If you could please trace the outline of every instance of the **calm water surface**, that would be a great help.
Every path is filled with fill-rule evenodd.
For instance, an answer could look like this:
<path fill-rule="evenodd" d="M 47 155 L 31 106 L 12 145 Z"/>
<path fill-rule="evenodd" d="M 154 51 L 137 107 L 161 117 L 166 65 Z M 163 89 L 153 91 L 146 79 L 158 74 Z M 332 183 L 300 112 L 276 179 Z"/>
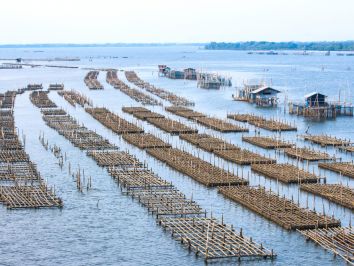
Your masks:
<path fill-rule="evenodd" d="M 56 132 L 46 126 L 41 117 L 40 111 L 29 102 L 29 93 L 17 96 L 15 107 L 15 120 L 20 136 L 26 140 L 26 150 L 48 184 L 55 187 L 56 192 L 64 201 L 64 209 L 24 210 L 9 211 L 1 205 L 0 210 L 0 265 L 201 265 L 205 262 L 188 251 L 157 226 L 155 218 L 136 202 L 122 194 L 119 188 L 103 168 L 98 167 L 94 161 Z M 136 70 L 141 78 L 192 100 L 196 103 L 195 109 L 225 119 L 227 112 L 246 112 L 281 118 L 296 124 L 299 131 L 282 133 L 283 138 L 296 142 L 298 146 L 310 146 L 296 136 L 309 128 L 309 132 L 314 134 L 323 133 L 354 140 L 354 118 L 339 118 L 334 121 L 316 122 L 285 114 L 283 105 L 285 96 L 291 101 L 301 101 L 305 93 L 318 90 L 329 96 L 329 100 L 337 100 L 339 95 L 349 101 L 354 102 L 354 57 L 323 56 L 320 52 L 307 56 L 285 55 L 281 56 L 249 55 L 245 52 L 223 51 L 207 51 L 194 47 L 174 47 L 114 48 L 71 48 L 41 49 L 44 53 L 34 53 L 32 49 L 0 49 L 0 58 L 29 58 L 80 57 L 80 62 L 34 62 L 39 63 L 88 67 L 111 67 Z M 244 230 L 244 234 L 274 250 L 279 255 L 274 261 L 264 260 L 241 261 L 242 265 L 344 265 L 343 261 L 304 239 L 298 232 L 289 232 L 218 194 L 216 189 L 209 189 L 186 176 L 175 171 L 136 148 L 124 142 L 121 138 L 104 127 L 80 108 L 75 109 L 55 92 L 50 92 L 50 98 L 88 128 L 96 131 L 124 150 L 136 155 L 139 159 L 148 163 L 151 168 L 163 178 L 173 182 L 179 190 L 195 200 L 210 213 L 219 218 L 223 215 L 226 222 Z M 37 67 L 18 70 L 0 70 L 0 91 L 23 87 L 32 82 L 42 83 L 45 87 L 50 83 L 64 83 L 66 88 L 79 90 L 92 99 L 96 106 L 105 106 L 130 121 L 137 121 L 133 117 L 120 111 L 122 106 L 139 106 L 136 102 L 106 83 L 104 71 L 99 75 L 99 79 L 106 88 L 102 91 L 89 91 L 83 82 L 87 69 L 64 69 Z M 217 91 L 208 91 L 197 88 L 195 81 L 173 80 L 157 77 L 157 64 L 166 64 L 174 68 L 194 67 L 200 70 L 217 72 L 232 77 L 234 86 L 242 86 L 244 81 L 264 80 L 283 91 L 280 97 L 280 106 L 276 109 L 263 109 L 244 103 L 231 101 L 235 88 L 228 88 Z M 156 134 L 176 147 L 181 147 L 226 169 L 232 169 L 250 180 L 251 185 L 262 185 L 296 200 L 304 207 L 308 203 L 310 208 L 333 215 L 341 220 L 343 226 L 348 226 L 353 216 L 351 211 L 321 198 L 299 191 L 297 185 L 284 185 L 257 175 L 250 174 L 249 166 L 239 167 L 198 149 L 174 136 L 169 135 L 144 122 L 139 122 L 147 131 Z M 240 133 L 221 134 L 164 111 L 161 106 L 152 109 L 197 128 L 202 132 L 217 135 L 231 142 L 274 158 L 281 162 L 292 161 L 282 154 L 264 150 L 242 142 Z M 85 169 L 85 176 L 92 176 L 93 189 L 82 193 L 77 192 L 75 180 L 68 174 L 68 161 L 73 170 Z M 59 145 L 69 158 L 61 171 L 55 156 L 44 149 L 38 138 L 42 132 L 50 145 Z M 326 175 L 328 183 L 342 183 L 354 186 L 353 180 L 327 171 L 320 172 Z M 320 150 L 325 151 L 344 160 L 354 160 L 353 156 L 330 149 L 315 147 Z M 310 163 L 308 167 L 318 173 L 317 163 Z M 227 265 L 236 261 L 212 263 Z M 261 130 L 261 134 L 272 135 L 269 131 Z M 119 77 L 126 81 L 123 71 Z M 250 126 L 250 134 L 254 133 L 254 127 Z"/>

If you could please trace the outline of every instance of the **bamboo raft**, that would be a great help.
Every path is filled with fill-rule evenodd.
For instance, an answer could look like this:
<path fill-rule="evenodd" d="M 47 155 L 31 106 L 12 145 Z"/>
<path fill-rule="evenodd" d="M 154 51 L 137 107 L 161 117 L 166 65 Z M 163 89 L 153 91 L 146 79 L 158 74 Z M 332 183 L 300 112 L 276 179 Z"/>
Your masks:
<path fill-rule="evenodd" d="M 93 151 L 89 151 L 88 150 L 87 155 L 93 158 L 99 166 L 105 167 L 109 167 L 118 166 L 123 168 L 132 167 L 141 167 L 142 165 L 136 157 L 129 154 L 130 153 L 119 151 L 114 150 L 112 151 L 106 151 L 108 150 L 100 151 L 95 150 Z"/>
<path fill-rule="evenodd" d="M 219 138 L 211 136 L 207 134 L 203 133 L 204 134 L 200 134 L 194 133 L 196 134 L 180 134 L 179 136 L 180 138 L 189 142 L 194 145 L 203 149 L 210 152 L 214 152 L 216 150 L 239 150 L 241 149 L 237 146 L 227 142 Z"/>
<path fill-rule="evenodd" d="M 323 160 L 330 160 L 332 159 L 329 154 L 328 154 L 324 152 L 316 151 L 312 149 L 307 148 L 303 147 L 305 148 L 291 147 L 293 148 L 285 148 L 284 150 L 285 154 L 286 154 L 290 157 L 302 160 L 314 161 Z"/>
<path fill-rule="evenodd" d="M 339 256 L 343 259 L 349 264 L 354 265 L 354 229 L 350 226 L 348 227 L 329 228 L 323 229 L 301 230 L 297 230 L 307 239 L 311 240 L 325 249 L 331 251 L 335 256 Z"/>
<path fill-rule="evenodd" d="M 144 130 L 140 128 L 140 127 L 129 122 L 115 114 L 109 111 L 108 109 L 104 108 L 99 108 L 95 107 L 97 108 L 85 108 L 85 111 L 91 115 L 97 120 L 108 128 L 118 134 L 131 133 L 142 133 L 145 131 Z"/>
<path fill-rule="evenodd" d="M 142 133 L 138 134 L 123 134 L 122 136 L 124 140 L 131 144 L 140 148 L 140 149 L 153 148 L 167 148 L 171 147 L 171 145 L 149 133 Z"/>
<path fill-rule="evenodd" d="M 161 129 L 171 134 L 185 134 L 196 133 L 199 131 L 197 130 L 185 125 L 180 122 L 167 118 L 147 118 L 146 120 L 151 124 L 152 124 Z"/>
<path fill-rule="evenodd" d="M 103 90 L 104 88 L 102 84 L 97 80 L 98 74 L 99 76 L 99 71 L 89 71 L 86 75 L 84 79 L 84 81 L 87 87 L 91 90 Z"/>
<path fill-rule="evenodd" d="M 30 162 L 25 162 L 7 163 L 1 162 L 0 165 L 0 180 L 24 181 L 38 181 L 41 179 L 37 171 L 36 165 Z"/>
<path fill-rule="evenodd" d="M 161 161 L 164 162 L 174 169 L 191 177 L 197 181 L 209 187 L 217 186 L 234 185 L 245 185 L 249 182 L 237 176 L 232 173 L 221 168 L 215 166 L 207 162 L 184 151 L 178 149 L 172 148 L 155 148 L 153 149 L 147 149 L 147 153 L 151 155 Z"/>
<path fill-rule="evenodd" d="M 122 111 L 129 114 L 132 114 L 136 112 L 149 112 L 150 110 L 144 107 L 122 107 Z"/>
<path fill-rule="evenodd" d="M 294 144 L 277 139 L 278 138 L 267 137 L 253 136 L 255 137 L 247 136 L 242 136 L 242 140 L 251 144 L 261 147 L 265 149 L 269 149 L 286 148 L 290 148 L 294 146 Z"/>
<path fill-rule="evenodd" d="M 33 91 L 30 95 L 30 99 L 33 105 L 34 105 L 39 108 L 57 108 L 57 105 L 48 98 L 48 92 L 42 91 Z"/>
<path fill-rule="evenodd" d="M 72 91 L 59 91 L 58 94 L 59 95 L 61 96 L 68 102 L 73 106 L 75 107 L 76 105 L 77 104 L 83 107 L 87 106 L 91 106 L 92 108 L 92 102 L 89 98 L 78 92 L 74 90 L 70 90 Z"/>
<path fill-rule="evenodd" d="M 322 134 L 323 135 L 303 135 L 301 136 L 304 140 L 309 141 L 310 141 L 313 143 L 321 145 L 322 147 L 327 146 L 347 146 L 351 144 L 350 141 Z"/>
<path fill-rule="evenodd" d="M 137 118 L 142 120 L 146 120 L 148 118 L 165 118 L 165 116 L 155 112 L 151 112 L 149 109 L 148 111 L 140 112 L 134 112 L 132 115 Z"/>
<path fill-rule="evenodd" d="M 236 233 L 233 227 L 220 222 L 214 218 L 199 218 L 193 217 L 191 218 L 163 218 L 159 220 L 159 224 L 167 231 L 171 232 L 173 238 L 179 241 L 189 249 L 194 251 L 197 256 L 203 256 L 207 260 L 225 258 L 236 258 L 241 259 L 242 257 L 253 258 L 272 258 L 276 256 L 273 252 L 264 248 L 262 244 L 258 244 L 253 241 L 242 234 L 242 230 L 238 233 Z"/>
<path fill-rule="evenodd" d="M 0 162 L 9 162 L 13 163 L 18 162 L 29 162 L 29 158 L 25 151 L 23 150 L 0 150 Z"/>
<path fill-rule="evenodd" d="M 14 101 L 17 94 L 17 92 L 15 91 L 7 91 L 4 93 L 0 93 L 0 108 L 3 110 L 12 109 L 14 106 Z"/>
<path fill-rule="evenodd" d="M 14 186 L 0 186 L 0 202 L 3 202 L 8 209 L 29 208 L 47 208 L 56 207 L 60 208 L 64 206 L 61 199 L 55 196 L 56 195 L 43 184 L 39 186 L 16 185 Z"/>
<path fill-rule="evenodd" d="M 214 154 L 217 155 L 222 158 L 227 160 L 241 165 L 260 164 L 267 164 L 276 163 L 275 159 L 268 158 L 264 156 L 258 154 L 245 149 L 241 149 L 239 150 L 214 150 Z"/>
<path fill-rule="evenodd" d="M 227 118 L 235 120 L 241 122 L 247 122 L 261 120 L 262 118 L 262 117 L 251 114 L 229 114 L 228 113 Z"/>
<path fill-rule="evenodd" d="M 194 106 L 194 102 L 188 100 L 188 99 L 178 96 L 177 95 L 166 90 L 161 88 L 157 88 L 153 85 L 140 79 L 134 71 L 125 71 L 125 75 L 128 81 L 132 83 L 138 87 L 142 89 L 144 89 L 152 94 L 153 94 L 164 100 L 168 101 L 172 104 L 178 106 Z"/>
<path fill-rule="evenodd" d="M 200 206 L 196 202 L 191 199 L 187 199 L 185 195 L 177 190 L 172 188 L 168 189 L 155 189 L 133 190 L 129 190 L 127 195 L 131 195 L 134 198 L 138 199 L 138 202 L 148 209 L 148 211 L 158 216 L 165 215 L 180 215 L 185 216 L 195 214 L 203 214 L 204 212 Z"/>
<path fill-rule="evenodd" d="M 115 88 L 119 90 L 127 95 L 131 98 L 138 102 L 142 103 L 144 105 L 163 105 L 150 96 L 134 88 L 129 87 L 129 86 L 118 78 L 117 71 L 115 70 L 108 70 L 107 73 L 106 77 L 106 81 Z"/>
<path fill-rule="evenodd" d="M 319 162 L 318 167 L 336 172 L 349 177 L 354 178 L 354 164 L 351 162 L 334 162 L 332 163 L 320 163 Z"/>
<path fill-rule="evenodd" d="M 348 146 L 342 146 L 338 148 L 341 150 L 347 152 L 354 153 L 354 146 L 350 145 Z"/>
<path fill-rule="evenodd" d="M 270 191 L 266 191 L 265 188 L 260 187 L 238 186 L 225 186 L 219 188 L 219 192 L 230 199 L 239 203 L 258 214 L 264 217 L 288 230 L 323 228 L 336 227 L 340 226 L 340 221 L 328 216 L 318 214 L 315 212 L 307 209 L 301 208 L 298 205 L 284 197 L 282 198 Z"/>
<path fill-rule="evenodd" d="M 285 163 L 287 164 L 251 164 L 251 170 L 272 179 L 278 180 L 284 183 L 317 183 L 320 179 L 320 177 L 299 168 L 293 165 Z"/>
<path fill-rule="evenodd" d="M 255 244 L 252 239 L 248 240 L 242 234 L 242 229 L 239 235 L 235 234 L 233 228 L 218 222 L 214 219 L 204 220 L 204 225 L 195 227 L 194 219 L 198 219 L 198 225 L 201 221 L 200 214 L 205 213 L 198 204 L 191 199 L 187 199 L 186 196 L 174 188 L 172 184 L 162 179 L 152 172 L 141 166 L 135 163 L 126 168 L 126 159 L 120 160 L 117 167 L 116 159 L 113 159 L 114 166 L 107 167 L 110 174 L 121 186 L 127 189 L 126 194 L 131 196 L 136 199 L 151 212 L 157 215 L 166 215 L 174 217 L 168 220 L 170 224 L 168 225 L 166 220 L 160 220 L 160 223 L 165 229 L 173 227 L 184 219 L 183 225 L 178 226 L 178 228 L 185 228 L 182 230 L 193 232 L 194 236 L 189 233 L 187 242 L 191 248 L 196 248 L 196 254 L 203 254 L 204 247 L 206 259 L 218 259 L 236 257 L 255 257 L 272 258 L 275 256 L 272 251 L 270 252 L 261 245 Z M 247 181 L 234 176 L 227 172 L 190 155 L 184 154 L 184 158 L 192 158 L 193 160 L 182 161 L 184 167 L 189 164 L 188 170 L 195 175 L 198 173 L 201 178 L 205 178 L 205 173 L 209 174 L 209 185 L 211 179 L 221 179 L 229 185 L 234 183 L 241 184 L 247 184 Z M 112 157 L 100 154 L 106 154 L 110 152 L 87 151 L 91 156 L 95 157 L 96 162 L 104 166 L 112 165 Z M 61 129 L 57 132 L 73 132 L 74 135 L 86 136 L 91 131 L 82 126 L 78 129 Z M 73 124 L 77 122 L 69 116 L 64 119 L 60 120 L 48 120 L 48 123 L 62 123 Z M 148 149 L 148 151 L 159 150 L 174 150 L 171 148 L 160 148 L 156 149 Z M 187 224 L 187 216 L 191 216 L 193 220 Z M 198 166 L 203 168 L 203 171 L 198 170 Z M 176 216 L 180 216 L 185 218 L 176 218 Z M 218 181 L 215 185 L 220 185 Z M 0 192 L 0 200 L 2 196 Z M 173 226 L 170 222 L 174 222 Z M 85 132 L 82 134 L 78 132 Z"/>
<path fill-rule="evenodd" d="M 41 109 L 41 113 L 44 115 L 49 116 L 63 116 L 67 114 L 63 109 Z"/>
<path fill-rule="evenodd" d="M 166 107 L 165 110 L 174 114 L 178 116 L 180 116 L 188 119 L 192 119 L 195 117 L 206 117 L 206 115 L 202 113 L 198 112 L 195 111 L 189 108 L 188 108 L 181 106 L 169 106 L 171 107 Z"/>
<path fill-rule="evenodd" d="M 193 120 L 200 124 L 221 132 L 248 132 L 249 130 L 250 129 L 241 126 L 235 125 L 224 120 L 212 117 L 193 117 Z"/>
<path fill-rule="evenodd" d="M 48 88 L 49 91 L 54 90 L 58 91 L 63 90 L 64 90 L 64 84 L 50 84 Z"/>
<path fill-rule="evenodd" d="M 145 168 L 139 168 L 123 169 L 119 167 L 111 167 L 107 169 L 109 173 L 120 185 L 128 190 L 135 190 L 158 189 L 168 189 L 174 188 L 172 184 L 161 178 L 151 171 Z"/>
<path fill-rule="evenodd" d="M 22 144 L 19 141 L 15 136 L 12 138 L 2 138 L 3 136 L 4 135 L 0 134 L 0 150 L 22 150 L 23 148 Z"/>
<path fill-rule="evenodd" d="M 354 190 L 347 186 L 344 186 L 340 184 L 302 184 L 300 187 L 301 189 L 306 191 L 320 196 L 338 204 L 353 210 L 354 208 Z"/>
<path fill-rule="evenodd" d="M 297 131 L 297 127 L 295 126 L 293 126 L 289 123 L 278 120 L 272 119 L 264 119 L 264 118 L 261 120 L 254 120 L 248 121 L 248 123 L 257 127 L 265 129 L 271 131 Z"/>

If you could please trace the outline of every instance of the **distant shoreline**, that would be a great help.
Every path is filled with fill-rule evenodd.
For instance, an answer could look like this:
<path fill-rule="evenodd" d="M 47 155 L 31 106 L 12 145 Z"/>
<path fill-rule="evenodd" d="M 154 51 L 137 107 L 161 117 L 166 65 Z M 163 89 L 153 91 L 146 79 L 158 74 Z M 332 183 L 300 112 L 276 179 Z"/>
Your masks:
<path fill-rule="evenodd" d="M 269 42 L 263 41 L 259 42 L 253 41 L 247 42 L 212 42 L 203 47 L 208 50 L 243 50 L 260 51 L 283 50 L 318 51 L 354 51 L 354 41 L 344 41 L 322 42 Z"/>
<path fill-rule="evenodd" d="M 0 48 L 68 48 L 72 47 L 74 48 L 79 47 L 77 48 L 84 47 L 90 48 L 101 47 L 148 47 L 171 46 L 198 46 L 203 47 L 208 43 L 121 43 L 89 44 L 84 44 L 64 43 L 44 44 L 46 43 L 42 44 L 0 44 Z"/>

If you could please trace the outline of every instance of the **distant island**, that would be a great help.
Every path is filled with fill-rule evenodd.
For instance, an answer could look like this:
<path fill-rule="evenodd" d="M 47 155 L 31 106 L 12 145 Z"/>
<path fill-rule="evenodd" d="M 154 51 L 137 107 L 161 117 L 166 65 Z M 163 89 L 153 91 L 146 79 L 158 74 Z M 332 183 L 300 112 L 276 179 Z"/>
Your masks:
<path fill-rule="evenodd" d="M 246 42 L 236 42 L 232 43 L 222 42 L 212 42 L 206 45 L 205 44 L 205 49 L 210 50 L 296 50 L 319 51 L 354 51 L 354 41 L 325 42 L 276 42 L 258 41 L 260 42 L 252 41 Z"/>

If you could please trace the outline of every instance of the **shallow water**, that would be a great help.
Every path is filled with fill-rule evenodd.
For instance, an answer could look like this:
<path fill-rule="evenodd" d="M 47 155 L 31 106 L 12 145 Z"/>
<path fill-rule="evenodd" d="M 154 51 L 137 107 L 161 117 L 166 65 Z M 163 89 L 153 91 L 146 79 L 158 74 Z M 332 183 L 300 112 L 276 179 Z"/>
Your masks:
<path fill-rule="evenodd" d="M 26 150 L 48 184 L 55 187 L 56 192 L 64 201 L 64 209 L 24 210 L 9 211 L 0 206 L 0 265 L 51 265 L 55 264 L 76 265 L 177 265 L 205 264 L 203 260 L 190 253 L 156 225 L 155 218 L 136 202 L 123 195 L 116 184 L 103 168 L 98 167 L 94 161 L 43 122 L 39 110 L 29 102 L 29 93 L 16 97 L 15 119 L 20 135 L 25 137 Z M 325 56 L 318 54 L 307 56 L 286 55 L 282 56 L 248 55 L 244 52 L 226 51 L 207 51 L 191 47 L 102 48 L 73 48 L 43 49 L 43 53 L 33 53 L 31 49 L 0 49 L 0 58 L 26 58 L 81 57 L 81 62 L 51 62 L 47 64 L 70 65 L 85 67 L 111 67 L 136 70 L 141 78 L 195 101 L 197 110 L 225 119 L 227 112 L 250 112 L 283 119 L 296 123 L 299 131 L 282 133 L 283 139 L 295 141 L 300 146 L 311 145 L 295 137 L 309 128 L 309 133 L 325 133 L 353 140 L 354 127 L 353 118 L 338 117 L 335 121 L 315 122 L 284 114 L 283 101 L 285 93 L 290 101 L 300 101 L 305 93 L 317 90 L 327 94 L 331 100 L 337 99 L 340 88 L 342 97 L 346 91 L 348 101 L 354 101 L 354 57 Z M 195 200 L 210 213 L 219 218 L 223 215 L 225 222 L 243 229 L 244 234 L 276 252 L 279 256 L 274 260 L 256 260 L 240 262 L 245 265 L 342 265 L 343 261 L 303 238 L 299 233 L 287 231 L 217 193 L 217 189 L 209 189 L 190 178 L 175 171 L 138 149 L 124 142 L 121 138 L 104 127 L 81 108 L 75 109 L 55 92 L 50 92 L 50 98 L 90 129 L 95 130 L 123 150 L 127 149 L 141 160 L 146 161 L 153 170 L 163 178 L 173 182 L 178 189 Z M 79 90 L 92 99 L 96 106 L 105 106 L 130 121 L 137 121 L 133 117 L 120 111 L 122 106 L 139 106 L 136 102 L 106 83 L 104 72 L 98 78 L 105 87 L 104 91 L 89 91 L 82 80 L 87 71 L 82 69 L 62 69 L 38 67 L 18 70 L 0 70 L 0 91 L 20 88 L 32 82 L 42 83 L 45 87 L 50 83 L 64 83 L 65 87 Z M 217 91 L 208 91 L 197 88 L 195 81 L 171 80 L 157 76 L 157 64 L 166 64 L 174 68 L 193 67 L 232 76 L 234 85 L 241 85 L 245 80 L 258 79 L 271 80 L 273 86 L 286 92 L 280 96 L 281 104 L 277 109 L 262 109 L 246 103 L 231 101 L 231 95 L 236 92 L 234 88 L 228 88 Z M 38 138 L 42 132 L 51 145 L 58 144 L 66 154 L 74 171 L 79 168 L 85 170 L 85 175 L 92 177 L 93 189 L 82 193 L 77 192 L 74 179 L 68 174 L 68 161 L 61 170 L 54 155 L 44 149 Z M 188 150 L 227 169 L 234 169 L 247 178 L 249 171 L 248 165 L 242 168 L 197 149 L 177 136 L 171 136 L 145 122 L 139 122 L 147 131 L 151 131 L 174 145 Z M 279 162 L 288 161 L 287 157 L 241 142 L 241 133 L 221 134 L 166 112 L 160 107 L 149 108 L 197 128 L 202 132 L 212 133 L 251 150 L 277 158 Z M 300 202 L 301 206 L 306 207 L 307 193 L 298 191 L 298 185 L 285 185 L 257 175 L 249 175 L 251 185 L 263 185 Z M 321 198 L 309 195 L 308 206 L 322 212 L 324 207 L 325 212 L 339 218 L 344 226 L 348 226 L 352 215 L 351 211 Z M 353 180 L 328 171 L 320 171 L 327 176 L 327 183 L 341 182 L 353 186 Z M 353 156 L 328 148 L 326 152 L 346 160 L 353 160 Z M 317 163 L 310 163 L 310 169 L 318 172 Z M 261 134 L 272 135 L 269 131 L 261 130 Z M 118 77 L 126 80 L 122 71 Z M 254 127 L 250 126 L 250 134 L 254 133 Z M 323 151 L 327 149 L 313 146 Z"/>

